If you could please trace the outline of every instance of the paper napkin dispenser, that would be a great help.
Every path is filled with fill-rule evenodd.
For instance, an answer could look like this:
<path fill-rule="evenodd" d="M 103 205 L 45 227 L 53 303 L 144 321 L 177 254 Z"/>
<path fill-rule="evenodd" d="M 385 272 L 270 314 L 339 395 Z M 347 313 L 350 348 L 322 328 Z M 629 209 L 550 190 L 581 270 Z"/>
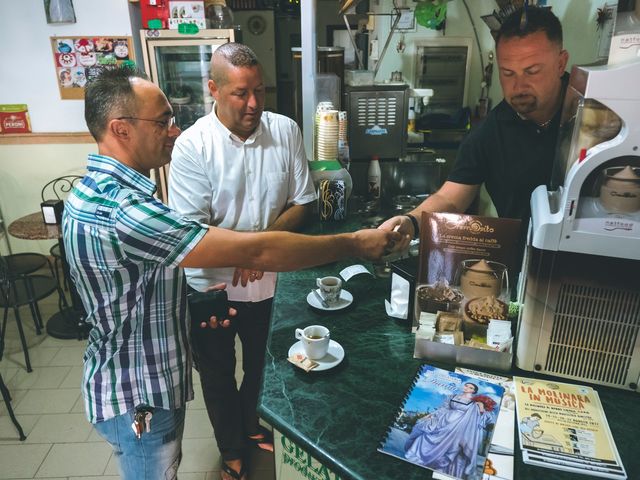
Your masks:
<path fill-rule="evenodd" d="M 57 199 L 55 200 L 47 200 L 41 203 L 41 208 L 43 219 L 45 224 L 60 224 L 62 219 L 64 204 L 62 200 Z"/>
<path fill-rule="evenodd" d="M 415 291 L 418 269 L 419 257 L 408 257 L 391 263 L 391 269 L 392 273 L 391 280 L 391 300 L 392 308 L 395 310 L 406 305 L 406 309 L 400 308 L 406 312 L 406 316 L 392 315 L 396 318 L 406 319 L 409 325 L 411 325 L 413 318 Z"/>

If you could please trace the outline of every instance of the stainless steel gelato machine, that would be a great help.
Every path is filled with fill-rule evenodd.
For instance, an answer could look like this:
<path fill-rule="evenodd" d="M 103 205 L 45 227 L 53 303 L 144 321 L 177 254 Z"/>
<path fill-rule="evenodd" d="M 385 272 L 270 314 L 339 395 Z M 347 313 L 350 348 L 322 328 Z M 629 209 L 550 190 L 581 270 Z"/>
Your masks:
<path fill-rule="evenodd" d="M 531 200 L 532 215 L 523 266 L 523 280 L 519 287 L 519 299 L 522 303 L 517 336 L 516 365 L 522 369 L 635 391 L 639 391 L 640 369 L 640 60 L 632 63 L 595 67 L 574 67 L 565 99 L 550 191 L 543 185 L 534 190 Z"/>

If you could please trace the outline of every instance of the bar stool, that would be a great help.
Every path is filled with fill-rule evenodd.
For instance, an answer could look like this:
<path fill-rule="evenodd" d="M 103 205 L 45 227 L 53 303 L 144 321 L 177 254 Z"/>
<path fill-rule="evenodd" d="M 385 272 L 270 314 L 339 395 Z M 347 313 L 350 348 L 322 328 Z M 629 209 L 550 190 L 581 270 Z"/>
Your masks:
<path fill-rule="evenodd" d="M 17 254 L 11 254 L 4 257 L 10 271 L 18 275 L 27 275 L 35 272 L 46 266 L 48 266 L 51 270 L 51 266 L 46 256 L 38 253 L 19 253 Z"/>
<path fill-rule="evenodd" d="M 44 275 L 28 275 L 17 273 L 11 270 L 5 257 L 0 257 L 0 307 L 4 308 L 2 327 L 0 331 L 0 341 L 4 342 L 9 311 L 9 307 L 13 310 L 25 358 L 26 367 L 28 372 L 32 372 L 27 345 L 19 310 L 21 306 L 29 305 L 36 330 L 36 334 L 40 335 L 43 322 L 37 302 L 57 291 L 59 295 L 59 303 L 61 307 L 68 308 L 66 300 L 55 277 Z"/>

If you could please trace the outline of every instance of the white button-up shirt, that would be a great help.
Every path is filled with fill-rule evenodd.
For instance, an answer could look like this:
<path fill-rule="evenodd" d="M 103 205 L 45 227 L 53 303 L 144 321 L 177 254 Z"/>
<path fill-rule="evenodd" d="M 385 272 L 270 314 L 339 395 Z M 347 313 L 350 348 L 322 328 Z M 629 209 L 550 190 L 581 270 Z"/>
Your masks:
<path fill-rule="evenodd" d="M 215 105 L 210 114 L 201 118 L 178 137 L 173 150 L 169 176 L 169 204 L 181 214 L 206 224 L 238 231 L 262 231 L 273 223 L 289 204 L 302 205 L 316 200 L 316 195 L 305 155 L 302 136 L 296 123 L 287 117 L 269 112 L 264 112 L 256 131 L 244 142 L 225 127 L 215 115 Z M 235 268 L 201 269 L 187 268 L 186 272 L 189 285 L 200 292 L 217 283 L 226 282 L 230 301 L 261 301 L 274 296 L 276 273 L 266 272 L 260 281 L 248 282 L 246 287 L 231 285 Z"/>

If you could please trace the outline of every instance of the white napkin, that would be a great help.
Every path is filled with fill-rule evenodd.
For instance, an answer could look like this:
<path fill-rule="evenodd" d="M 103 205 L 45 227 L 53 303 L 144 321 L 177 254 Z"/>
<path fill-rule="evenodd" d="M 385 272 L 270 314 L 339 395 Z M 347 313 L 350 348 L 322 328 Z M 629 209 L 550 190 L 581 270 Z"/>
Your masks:
<path fill-rule="evenodd" d="M 354 276 L 359 274 L 366 273 L 373 276 L 373 275 L 367 268 L 360 264 L 355 264 L 345 268 L 339 272 L 341 277 L 347 282 Z"/>
<path fill-rule="evenodd" d="M 393 272 L 392 277 L 391 286 L 390 301 L 385 300 L 385 307 L 387 315 L 395 318 L 404 319 L 408 318 L 409 284 L 408 280 Z"/>

